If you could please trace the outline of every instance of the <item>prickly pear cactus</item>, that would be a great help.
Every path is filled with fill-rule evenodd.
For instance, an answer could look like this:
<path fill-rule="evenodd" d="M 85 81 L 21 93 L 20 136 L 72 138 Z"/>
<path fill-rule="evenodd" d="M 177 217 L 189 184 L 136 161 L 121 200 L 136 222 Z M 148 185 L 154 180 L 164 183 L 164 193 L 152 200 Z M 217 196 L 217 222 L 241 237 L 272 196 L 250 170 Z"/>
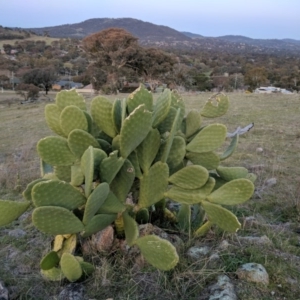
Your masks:
<path fill-rule="evenodd" d="M 30 183 L 23 194 L 26 201 L 22 202 L 0 200 L 0 226 L 8 224 L 27 210 L 30 205 L 34 207 L 32 216 L 33 224 L 41 231 L 55 236 L 53 248 L 40 262 L 42 275 L 51 280 L 60 280 L 66 278 L 70 281 L 75 281 L 93 272 L 94 267 L 76 255 L 77 237 L 85 238 L 112 224 L 117 235 L 125 237 L 129 246 L 137 246 L 147 261 L 158 269 L 167 270 L 174 268 L 179 260 L 175 247 L 168 241 L 153 235 L 140 236 L 138 225 L 154 221 L 166 222 L 180 231 L 186 231 L 190 235 L 203 236 L 214 224 L 229 232 L 236 232 L 240 227 L 240 223 L 234 214 L 222 205 L 236 205 L 248 200 L 253 195 L 255 176 L 242 167 L 226 167 L 219 164 L 234 152 L 238 141 L 238 136 L 233 137 L 227 150 L 219 152 L 227 136 L 227 126 L 218 123 L 207 125 L 203 123 L 205 117 L 212 118 L 225 114 L 229 105 L 228 98 L 224 95 L 218 95 L 210 99 L 200 111 L 192 110 L 186 113 L 184 101 L 177 92 L 165 89 L 154 102 L 153 95 L 142 85 L 126 99 L 111 101 L 100 95 L 92 100 L 90 113 L 88 113 L 84 99 L 74 91 L 64 91 L 57 94 L 55 104 L 48 104 L 45 108 L 46 122 L 55 135 L 43 138 L 37 143 L 37 150 L 41 160 L 41 178 Z M 179 211 L 172 208 L 179 207 Z"/>

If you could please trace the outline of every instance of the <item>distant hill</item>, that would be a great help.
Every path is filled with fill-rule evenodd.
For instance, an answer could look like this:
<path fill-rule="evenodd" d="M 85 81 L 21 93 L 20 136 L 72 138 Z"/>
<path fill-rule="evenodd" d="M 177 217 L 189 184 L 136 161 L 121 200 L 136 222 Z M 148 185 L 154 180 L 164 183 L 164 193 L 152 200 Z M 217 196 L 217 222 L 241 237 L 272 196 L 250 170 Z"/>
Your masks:
<path fill-rule="evenodd" d="M 128 31 L 142 41 L 160 42 L 163 41 L 188 41 L 191 39 L 189 37 L 169 27 L 165 26 L 156 25 L 151 23 L 131 18 L 120 18 L 116 19 L 110 18 L 95 18 L 84 21 L 80 23 L 72 24 L 67 24 L 58 26 L 38 28 L 29 28 L 26 30 L 31 30 L 38 34 L 43 34 L 46 30 L 51 37 L 64 38 L 76 38 L 80 39 L 85 37 L 91 34 L 105 29 L 114 27 L 117 28 L 122 28 Z"/>
<path fill-rule="evenodd" d="M 300 41 L 289 39 L 253 39 L 245 36 L 229 35 L 217 37 L 206 37 L 199 34 L 188 32 L 180 32 L 171 28 L 166 26 L 156 25 L 152 23 L 130 18 L 94 18 L 79 23 L 39 28 L 27 28 L 26 30 L 30 32 L 34 32 L 39 35 L 48 35 L 53 38 L 74 38 L 81 39 L 93 33 L 112 27 L 122 28 L 128 31 L 133 35 L 138 38 L 141 45 L 148 46 L 194 50 L 223 51 L 234 53 L 238 53 L 253 52 L 251 53 L 285 54 L 286 52 L 299 54 L 300 48 Z M 16 28 L 18 31 L 23 29 Z"/>

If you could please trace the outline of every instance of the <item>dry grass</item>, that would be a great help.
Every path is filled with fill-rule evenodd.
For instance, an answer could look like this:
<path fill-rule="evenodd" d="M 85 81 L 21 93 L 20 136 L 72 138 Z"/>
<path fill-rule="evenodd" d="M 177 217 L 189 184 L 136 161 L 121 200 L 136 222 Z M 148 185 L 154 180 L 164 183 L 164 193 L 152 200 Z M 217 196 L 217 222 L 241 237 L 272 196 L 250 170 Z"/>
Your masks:
<path fill-rule="evenodd" d="M 94 263 L 96 267 L 96 273 L 82 282 L 90 299 L 177 299 L 205 299 L 207 285 L 213 281 L 218 274 L 226 273 L 234 282 L 239 299 L 285 299 L 290 300 L 299 299 L 300 288 L 298 284 L 300 280 L 300 238 L 296 232 L 299 227 L 300 193 L 300 95 L 282 95 L 230 94 L 230 109 L 227 115 L 217 119 L 202 121 L 206 123 L 217 122 L 226 124 L 230 132 L 241 126 L 254 122 L 255 126 L 250 132 L 240 138 L 240 142 L 234 155 L 224 162 L 224 165 L 247 167 L 258 176 L 256 183 L 256 193 L 249 202 L 231 209 L 242 221 L 244 217 L 253 216 L 259 221 L 251 226 L 246 226 L 236 235 L 225 234 L 217 229 L 203 239 L 187 241 L 185 247 L 181 252 L 181 261 L 174 270 L 167 272 L 160 272 L 147 265 L 140 270 L 135 270 L 133 260 L 126 258 L 120 253 L 108 256 L 99 256 L 85 258 Z M 20 185 L 21 191 L 29 181 L 39 176 L 39 164 L 35 148 L 36 142 L 41 138 L 52 133 L 46 127 L 43 114 L 44 106 L 49 102 L 43 101 L 23 106 L 16 101 L 8 105 L 6 97 L 16 97 L 0 95 L 0 195 L 2 199 L 20 198 L 20 193 L 12 190 Z M 0 261 L 6 262 L 0 271 L 0 277 L 12 291 L 13 299 L 53 299 L 67 282 L 53 283 L 44 281 L 40 275 L 36 261 L 50 248 L 50 240 L 35 229 L 30 222 L 30 214 L 0 232 Z M 256 262 L 264 265 L 270 275 L 270 285 L 266 287 L 247 283 L 237 280 L 234 272 L 241 264 L 247 262 Z M 190 245 L 208 245 L 215 250 L 224 238 L 231 244 L 230 248 L 218 252 L 223 263 L 219 266 L 211 268 L 207 257 L 192 263 L 184 254 Z M 200 109 L 211 94 L 183 94 L 188 109 Z M 237 236 L 263 236 L 264 234 L 272 241 L 272 245 L 242 245 Z M 27 234 L 23 237 L 15 238 L 7 234 L 13 229 L 23 229 Z M 276 178 L 276 184 L 271 186 L 266 185 L 270 178 Z M 88 106 L 92 98 L 87 98 Z M 259 147 L 264 151 L 257 153 Z M 127 95 L 118 95 L 121 99 Z"/>

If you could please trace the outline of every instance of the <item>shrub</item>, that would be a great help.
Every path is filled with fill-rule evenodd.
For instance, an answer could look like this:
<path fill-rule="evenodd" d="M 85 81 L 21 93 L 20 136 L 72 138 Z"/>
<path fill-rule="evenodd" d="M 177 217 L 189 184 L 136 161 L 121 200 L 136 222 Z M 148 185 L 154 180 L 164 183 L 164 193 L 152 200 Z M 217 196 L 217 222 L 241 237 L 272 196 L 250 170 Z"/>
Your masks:
<path fill-rule="evenodd" d="M 36 86 L 32 84 L 28 84 L 22 83 L 18 85 L 17 85 L 15 89 L 17 94 L 23 96 L 25 101 L 30 100 L 35 100 L 37 97 L 38 99 L 39 92 L 39 88 Z"/>

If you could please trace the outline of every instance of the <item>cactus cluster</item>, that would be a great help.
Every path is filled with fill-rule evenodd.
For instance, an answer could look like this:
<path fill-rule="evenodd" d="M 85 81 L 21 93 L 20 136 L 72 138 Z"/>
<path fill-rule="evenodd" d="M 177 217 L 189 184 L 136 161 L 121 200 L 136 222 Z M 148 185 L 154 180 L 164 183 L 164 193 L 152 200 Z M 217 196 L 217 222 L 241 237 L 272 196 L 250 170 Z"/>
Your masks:
<path fill-rule="evenodd" d="M 165 89 L 154 102 L 153 95 L 142 85 L 126 99 L 111 101 L 99 95 L 92 100 L 90 113 L 88 113 L 84 98 L 73 90 L 58 93 L 54 104 L 48 104 L 45 108 L 45 116 L 48 126 L 56 135 L 41 139 L 36 146 L 41 160 L 41 178 L 29 184 L 23 194 L 26 201 L 20 202 L 0 200 L 0 225 L 6 225 L 23 213 L 32 204 L 34 208 L 32 215 L 33 224 L 42 232 L 55 235 L 52 251 L 45 256 L 40 263 L 43 275 L 52 280 L 58 280 L 64 277 L 71 281 L 75 281 L 83 275 L 93 271 L 93 266 L 74 255 L 77 236 L 88 237 L 113 223 L 117 236 L 124 236 L 129 246 L 136 245 L 149 263 L 162 270 L 172 269 L 179 260 L 175 247 L 169 242 L 155 235 L 139 236 L 138 224 L 151 222 L 155 219 L 163 222 L 167 220 L 169 224 L 196 236 L 204 235 L 212 225 L 217 224 L 223 230 L 234 232 L 240 228 L 240 224 L 235 215 L 223 206 L 239 204 L 249 199 L 253 193 L 255 176 L 242 167 L 230 167 L 220 166 L 221 162 L 232 154 L 238 141 L 238 136 L 234 137 L 226 150 L 222 153 L 217 152 L 226 140 L 227 128 L 221 124 L 202 125 L 202 117 L 213 118 L 225 114 L 229 106 L 227 96 L 221 94 L 207 101 L 201 111 L 192 110 L 186 113 L 184 101 L 177 92 Z"/>

